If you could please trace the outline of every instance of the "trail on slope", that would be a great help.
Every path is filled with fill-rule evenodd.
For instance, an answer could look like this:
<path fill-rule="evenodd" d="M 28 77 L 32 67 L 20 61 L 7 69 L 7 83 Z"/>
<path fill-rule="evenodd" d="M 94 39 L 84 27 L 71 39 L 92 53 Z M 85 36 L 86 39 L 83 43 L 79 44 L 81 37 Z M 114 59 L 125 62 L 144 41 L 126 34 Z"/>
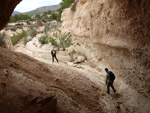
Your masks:
<path fill-rule="evenodd" d="M 19 46 L 15 48 L 15 51 L 23 53 L 28 55 L 32 57 L 37 60 L 49 65 L 49 66 L 54 68 L 52 69 L 63 73 L 62 75 L 65 75 L 61 69 L 63 69 L 67 71 L 71 76 L 65 77 L 66 76 L 60 78 L 64 80 L 65 82 L 67 78 L 69 80 L 72 82 L 76 81 L 80 81 L 82 82 L 78 83 L 73 83 L 76 84 L 78 88 L 73 89 L 76 91 L 81 87 L 85 80 L 87 82 L 86 80 L 82 79 L 82 81 L 81 80 L 78 80 L 78 75 L 77 77 L 76 73 L 80 73 L 80 77 L 82 76 L 85 78 L 89 79 L 91 81 L 85 86 L 87 87 L 90 82 L 93 84 L 91 88 L 91 91 L 86 92 L 86 90 L 83 94 L 83 91 L 81 94 L 73 91 L 69 92 L 70 93 L 72 92 L 74 96 L 77 96 L 77 101 L 79 97 L 80 98 L 84 98 L 82 97 L 83 95 L 84 93 L 84 96 L 90 95 L 87 93 L 95 94 L 95 102 L 101 103 L 105 104 L 106 109 L 109 110 L 106 112 L 115 113 L 130 113 L 134 112 L 141 113 L 141 112 L 145 113 L 149 110 L 141 111 L 141 109 L 139 108 L 143 107 L 144 109 L 144 104 L 149 105 L 149 103 L 146 103 L 146 98 L 143 97 L 137 93 L 135 89 L 133 89 L 120 78 L 118 77 L 115 81 L 114 85 L 117 90 L 117 92 L 118 93 L 114 94 L 111 89 L 111 95 L 107 95 L 106 93 L 105 78 L 105 74 L 103 70 L 104 68 L 104 66 L 99 63 L 93 63 L 91 60 L 85 62 L 87 63 L 77 64 L 72 63 L 74 62 L 69 62 L 69 60 L 68 56 L 62 56 L 62 54 L 57 54 L 58 60 L 59 58 L 59 63 L 52 63 L 50 52 L 50 50 L 44 50 L 40 48 L 34 47 L 31 42 L 30 45 L 26 46 L 20 45 Z M 72 74 L 72 70 L 74 74 L 75 72 L 74 78 L 71 79 Z M 95 91 L 92 91 L 93 88 L 96 88 Z M 94 98 L 91 96 L 92 97 L 87 97 L 90 99 Z M 83 100 L 86 101 L 91 101 L 89 100 Z M 56 74 L 59 75 L 59 73 Z M 65 90 L 68 91 L 68 90 L 69 89 Z M 65 62 L 64 60 L 65 58 Z"/>
<path fill-rule="evenodd" d="M 30 47 L 18 46 L 15 50 L 15 51 L 24 53 L 44 63 L 49 65 L 54 68 L 57 68 L 58 70 L 63 68 L 69 72 L 69 70 L 74 70 L 74 73 L 82 73 L 81 75 L 87 78 L 92 82 L 93 86 L 92 88 L 97 88 L 96 91 L 92 92 L 92 89 L 88 92 L 92 93 L 97 94 L 96 98 L 95 99 L 96 102 L 102 102 L 104 103 L 107 110 L 111 113 L 122 113 L 135 112 L 140 113 L 141 111 L 140 107 L 144 107 L 143 103 L 144 104 L 150 104 L 148 103 L 144 103 L 146 102 L 146 98 L 145 100 L 137 100 L 138 97 L 143 99 L 145 98 L 140 96 L 137 92 L 124 82 L 121 78 L 117 78 L 114 85 L 117 90 L 117 92 L 118 93 L 114 94 L 111 89 L 111 95 L 107 95 L 106 93 L 105 78 L 105 74 L 103 70 L 104 68 L 104 66 L 97 66 L 101 63 L 94 64 L 94 62 L 92 67 L 92 62 L 89 61 L 88 63 L 76 64 L 73 63 L 68 61 L 63 61 L 63 59 L 67 56 L 63 56 L 63 58 L 61 58 L 62 56 L 58 54 L 59 63 L 52 63 L 51 58 L 50 51 L 42 51 L 41 49 L 37 48 L 35 48 L 31 50 Z M 85 80 L 83 78 L 81 84 L 75 84 L 82 87 L 82 82 L 83 84 Z M 73 81 L 79 77 L 75 76 L 71 81 Z M 64 79 L 70 79 L 70 76 L 68 77 Z M 78 95 L 78 93 L 73 92 L 76 94 L 74 95 Z M 85 94 L 86 97 L 89 94 Z M 145 113 L 147 112 L 146 110 L 142 113 L 146 112 Z M 70 75 L 71 75 L 72 74 L 70 71 Z M 77 98 L 81 98 L 80 96 Z M 88 101 L 90 100 L 86 100 L 84 101 Z M 88 85 L 85 86 L 88 87 Z"/>

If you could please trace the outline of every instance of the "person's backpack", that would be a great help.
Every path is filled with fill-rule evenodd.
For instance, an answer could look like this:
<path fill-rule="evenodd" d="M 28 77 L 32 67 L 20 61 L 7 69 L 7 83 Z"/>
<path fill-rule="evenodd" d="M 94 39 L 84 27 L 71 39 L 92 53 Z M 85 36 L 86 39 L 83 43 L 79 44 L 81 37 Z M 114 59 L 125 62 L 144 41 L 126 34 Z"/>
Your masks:
<path fill-rule="evenodd" d="M 55 50 L 53 50 L 52 53 L 55 54 Z"/>
<path fill-rule="evenodd" d="M 113 80 L 114 81 L 116 77 L 115 76 L 110 70 L 109 74 L 111 78 L 111 80 Z"/>

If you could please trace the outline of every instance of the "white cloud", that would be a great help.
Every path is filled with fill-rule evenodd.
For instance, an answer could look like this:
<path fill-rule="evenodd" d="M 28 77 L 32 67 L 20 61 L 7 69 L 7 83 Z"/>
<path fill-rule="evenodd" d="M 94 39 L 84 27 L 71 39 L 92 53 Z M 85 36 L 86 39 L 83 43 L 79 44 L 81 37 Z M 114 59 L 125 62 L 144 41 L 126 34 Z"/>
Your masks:
<path fill-rule="evenodd" d="M 17 11 L 22 12 L 26 12 L 32 10 L 33 10 L 39 7 L 44 6 L 53 5 L 58 4 L 63 0 L 31 0 L 33 1 L 29 0 L 21 0 L 23 1 L 19 3 L 21 4 L 17 4 L 19 5 L 14 9 Z"/>

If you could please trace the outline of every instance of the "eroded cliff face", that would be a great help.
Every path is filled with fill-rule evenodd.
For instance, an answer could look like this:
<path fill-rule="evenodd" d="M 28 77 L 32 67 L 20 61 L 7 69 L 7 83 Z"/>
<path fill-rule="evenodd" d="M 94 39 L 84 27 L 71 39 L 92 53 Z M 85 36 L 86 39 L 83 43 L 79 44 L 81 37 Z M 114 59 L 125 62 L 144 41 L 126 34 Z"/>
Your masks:
<path fill-rule="evenodd" d="M 19 2 L 23 0 L 1 0 L 0 3 L 0 13 L 1 11 L 0 16 L 0 30 L 6 25 L 9 20 L 10 17 L 14 9 Z"/>
<path fill-rule="evenodd" d="M 80 0 L 77 4 L 75 13 L 69 9 L 67 9 L 63 12 L 62 17 L 63 24 L 62 27 L 64 32 L 72 32 L 73 38 L 77 40 L 82 45 L 91 50 L 92 51 L 86 55 L 96 58 L 100 65 L 103 63 L 107 68 L 108 67 L 116 73 L 117 78 L 121 77 L 128 84 L 133 88 L 137 90 L 139 93 L 147 98 L 150 98 L 150 68 L 150 31 L 149 33 L 150 25 L 150 1 L 146 0 L 123 0 L 125 1 L 119 0 Z"/>

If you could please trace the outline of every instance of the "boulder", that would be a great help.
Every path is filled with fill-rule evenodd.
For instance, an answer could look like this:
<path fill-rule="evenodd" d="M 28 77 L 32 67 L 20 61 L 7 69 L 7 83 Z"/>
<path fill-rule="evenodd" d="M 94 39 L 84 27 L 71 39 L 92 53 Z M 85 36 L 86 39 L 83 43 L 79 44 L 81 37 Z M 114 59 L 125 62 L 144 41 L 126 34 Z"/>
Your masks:
<path fill-rule="evenodd" d="M 84 62 L 86 59 L 84 56 L 78 56 L 76 60 L 75 59 L 74 64 L 76 64 Z"/>

